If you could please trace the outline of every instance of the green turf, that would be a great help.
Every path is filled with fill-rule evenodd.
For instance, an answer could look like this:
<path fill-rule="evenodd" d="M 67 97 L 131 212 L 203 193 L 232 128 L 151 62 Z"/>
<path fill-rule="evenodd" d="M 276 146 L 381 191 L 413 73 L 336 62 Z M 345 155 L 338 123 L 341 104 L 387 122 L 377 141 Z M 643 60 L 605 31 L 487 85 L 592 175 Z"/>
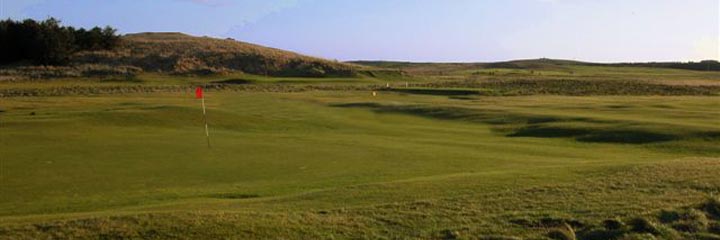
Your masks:
<path fill-rule="evenodd" d="M 690 138 L 650 144 L 589 143 L 567 138 L 509 137 L 495 125 L 464 118 L 457 119 L 360 108 L 338 107 L 350 103 L 372 103 L 392 106 L 449 107 L 480 113 L 501 111 L 500 115 L 508 119 L 520 116 L 540 116 L 608 122 L 613 126 L 642 125 L 650 132 L 665 132 L 672 128 L 709 132 L 718 131 L 717 114 L 718 103 L 713 97 L 634 97 L 630 98 L 612 97 L 578 98 L 568 97 L 528 97 L 482 98 L 473 101 L 448 99 L 442 96 L 424 96 L 384 93 L 375 98 L 366 92 L 321 92 L 317 93 L 208 93 L 209 118 L 211 123 L 212 149 L 205 146 L 199 102 L 189 95 L 165 94 L 106 97 L 17 98 L 4 101 L 1 142 L 3 146 L 1 215 L 13 219 L 25 215 L 109 211 L 123 213 L 157 208 L 178 211 L 207 208 L 233 211 L 235 207 L 222 207 L 228 204 L 246 210 L 275 212 L 278 208 L 302 212 L 306 208 L 340 209 L 470 194 L 480 189 L 495 193 L 506 188 L 549 184 L 581 180 L 584 172 L 666 161 L 691 156 L 718 156 L 713 149 L 714 140 Z M 664 143 L 664 148 L 652 147 Z"/>
<path fill-rule="evenodd" d="M 436 238 L 545 237 L 553 226 L 537 227 L 546 218 L 597 226 L 604 219 L 649 216 L 662 209 L 676 209 L 694 205 L 720 191 L 720 101 L 717 96 L 563 96 L 563 92 L 553 95 L 503 96 L 476 94 L 477 88 L 403 88 L 401 80 L 394 79 L 395 91 L 343 90 L 284 92 L 208 90 L 206 94 L 212 147 L 206 147 L 200 103 L 189 91 L 80 96 L 31 97 L 4 97 L 0 107 L 0 238 L 281 238 L 285 239 L 330 238 Z M 250 85 L 277 84 L 318 84 L 357 86 L 384 83 L 380 78 L 341 79 L 266 78 L 259 76 L 239 75 L 196 78 L 146 74 L 137 83 L 71 79 L 48 82 L 1 83 L 0 88 L 49 88 L 74 84 L 90 86 L 183 86 L 235 79 L 248 80 Z M 685 78 L 670 78 L 679 83 Z"/>

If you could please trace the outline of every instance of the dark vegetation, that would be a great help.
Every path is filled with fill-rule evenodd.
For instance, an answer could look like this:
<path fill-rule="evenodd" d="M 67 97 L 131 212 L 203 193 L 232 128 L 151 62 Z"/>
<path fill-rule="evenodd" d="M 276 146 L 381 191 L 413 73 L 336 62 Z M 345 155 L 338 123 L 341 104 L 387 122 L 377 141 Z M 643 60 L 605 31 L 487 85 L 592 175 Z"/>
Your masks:
<path fill-rule="evenodd" d="M 69 63 L 72 54 L 79 51 L 106 50 L 112 50 L 116 48 L 120 45 L 121 38 L 116 33 L 116 29 L 112 28 L 108 26 L 104 28 L 97 27 L 87 30 L 83 28 L 78 29 L 61 25 L 59 20 L 52 18 L 46 20 L 38 21 L 27 19 L 22 21 L 6 20 L 0 21 L 0 56 L 0 64 L 6 64 L 27 61 L 37 65 L 64 65 Z"/>
<path fill-rule="evenodd" d="M 20 81 L 29 79 L 36 80 L 44 80 L 62 78 L 97 77 L 102 78 L 117 78 L 127 80 L 136 80 L 135 77 L 144 70 L 138 67 L 124 65 L 114 66 L 94 64 L 82 64 L 84 65 L 66 66 L 52 66 L 48 65 L 40 66 L 16 66 L 8 68 L 0 68 L 0 80 L 9 81 Z"/>
<path fill-rule="evenodd" d="M 552 218 L 543 218 L 536 220 L 519 219 L 511 220 L 512 224 L 529 228 L 549 228 L 547 236 L 552 239 L 562 240 L 569 239 L 592 240 L 625 239 L 720 239 L 720 215 L 713 211 L 708 209 L 708 206 L 715 209 L 720 208 L 720 201 L 716 198 L 710 197 L 704 202 L 695 206 L 691 206 L 677 209 L 664 210 L 645 216 L 635 216 L 624 219 L 618 218 L 607 219 L 597 224 L 584 223 L 574 219 Z"/>

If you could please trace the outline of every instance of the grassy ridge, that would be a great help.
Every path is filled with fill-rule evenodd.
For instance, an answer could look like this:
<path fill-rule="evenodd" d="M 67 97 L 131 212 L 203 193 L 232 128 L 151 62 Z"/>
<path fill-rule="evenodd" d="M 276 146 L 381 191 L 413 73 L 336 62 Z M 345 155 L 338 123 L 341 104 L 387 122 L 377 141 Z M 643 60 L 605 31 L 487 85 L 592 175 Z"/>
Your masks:
<path fill-rule="evenodd" d="M 361 69 L 369 70 L 370 68 L 307 56 L 296 53 L 228 39 L 219 39 L 207 37 L 196 37 L 180 33 L 139 33 L 123 36 L 121 45 L 111 50 L 86 50 L 75 53 L 71 56 L 67 66 L 1 66 L 0 71 L 0 79 L 27 79 L 116 76 L 130 78 L 142 72 L 159 72 L 186 75 L 202 75 L 241 72 L 260 75 L 306 77 L 352 77 L 357 75 L 357 71 Z"/>
<path fill-rule="evenodd" d="M 354 72 L 354 66 L 306 56 L 295 53 L 227 39 L 223 40 L 206 37 L 194 37 L 179 33 L 141 33 L 128 35 L 123 38 L 125 44 L 120 50 L 112 52 L 86 52 L 76 55 L 73 61 L 79 63 L 99 63 L 109 65 L 130 65 L 140 67 L 147 71 L 159 71 L 185 74 L 189 73 L 202 74 L 232 71 L 240 71 L 248 73 L 285 76 L 302 76 L 313 77 L 336 76 L 352 76 Z"/>

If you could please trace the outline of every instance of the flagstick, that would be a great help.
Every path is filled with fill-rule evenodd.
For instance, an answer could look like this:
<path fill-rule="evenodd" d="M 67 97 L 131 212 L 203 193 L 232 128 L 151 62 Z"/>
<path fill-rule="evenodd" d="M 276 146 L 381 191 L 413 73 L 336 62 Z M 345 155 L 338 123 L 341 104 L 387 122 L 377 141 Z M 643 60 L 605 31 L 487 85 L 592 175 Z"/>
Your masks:
<path fill-rule="evenodd" d="M 207 119 L 206 114 L 205 103 L 204 98 L 204 94 L 201 99 L 202 101 L 203 115 L 203 119 L 205 124 L 205 128 L 207 141 L 208 148 L 211 148 L 209 135 Z"/>

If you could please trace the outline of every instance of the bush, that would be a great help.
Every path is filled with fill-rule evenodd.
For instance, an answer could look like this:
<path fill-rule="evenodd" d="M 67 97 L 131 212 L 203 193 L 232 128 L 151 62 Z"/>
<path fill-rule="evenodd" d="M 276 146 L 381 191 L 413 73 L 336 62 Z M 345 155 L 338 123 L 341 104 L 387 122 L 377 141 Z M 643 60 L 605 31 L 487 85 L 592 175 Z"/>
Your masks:
<path fill-rule="evenodd" d="M 710 197 L 702 204 L 701 209 L 705 212 L 711 217 L 715 219 L 720 219 L 720 201 L 718 198 L 714 197 Z"/>
<path fill-rule="evenodd" d="M 448 229 L 441 231 L 441 238 L 444 239 L 450 240 L 453 239 L 458 239 L 459 237 L 460 236 L 458 231 L 450 230 L 451 229 Z"/>
<path fill-rule="evenodd" d="M 649 240 L 656 239 L 654 235 L 646 233 L 642 234 L 637 234 L 629 234 L 621 237 L 620 240 Z"/>
<path fill-rule="evenodd" d="M 562 227 L 548 231 L 548 237 L 552 239 L 561 240 L 575 240 L 576 236 L 574 231 L 570 225 L 566 224 L 565 223 Z"/>
<path fill-rule="evenodd" d="M 720 240 L 720 235 L 713 234 L 709 233 L 699 233 L 694 235 L 694 239 L 703 240 Z"/>
<path fill-rule="evenodd" d="M 720 234 L 720 223 L 716 222 L 714 223 L 709 224 L 708 229 L 709 232 L 716 234 Z"/>
<path fill-rule="evenodd" d="M 639 218 L 634 218 L 628 221 L 628 225 L 630 226 L 630 230 L 637 233 L 649 233 L 655 235 L 660 234 L 659 230 L 657 228 L 653 223 L 646 219 L 641 217 L 637 217 Z"/>
<path fill-rule="evenodd" d="M 678 211 L 668 210 L 661 210 L 659 214 L 658 219 L 663 223 L 671 223 L 679 220 L 680 218 L 680 213 L 676 212 Z"/>
<path fill-rule="evenodd" d="M 520 240 L 521 238 L 509 236 L 491 235 L 488 235 L 484 236 L 480 236 L 479 239 L 482 240 Z"/>
<path fill-rule="evenodd" d="M 624 224 L 623 222 L 617 219 L 607 219 L 609 220 L 604 220 L 602 224 L 603 224 L 604 228 L 608 230 L 619 230 L 623 229 L 625 225 Z"/>
<path fill-rule="evenodd" d="M 13 77 L 16 79 L 37 79 L 60 78 L 85 77 L 113 77 L 118 76 L 126 78 L 133 78 L 138 74 L 142 72 L 141 68 L 130 66 L 115 66 L 91 64 L 84 64 L 86 65 L 72 66 L 29 66 L 17 67 L 6 69 L 0 69 L 0 76 L 8 76 Z"/>
<path fill-rule="evenodd" d="M 693 233 L 705 231 L 708 227 L 709 223 L 707 218 L 704 213 L 698 210 L 694 209 L 690 209 L 680 215 L 680 220 L 677 222 L 670 225 L 675 229 L 679 231 L 686 232 L 691 232 Z"/>
<path fill-rule="evenodd" d="M 625 232 L 621 230 L 609 230 L 605 228 L 601 228 L 596 227 L 592 228 L 588 228 L 582 231 L 578 232 L 578 236 L 580 239 L 587 240 L 597 240 L 616 239 L 625 234 Z"/>
<path fill-rule="evenodd" d="M 122 76 L 129 78 L 135 77 L 135 76 L 143 71 L 140 68 L 131 66 L 119 66 L 97 65 L 83 65 L 78 67 L 82 73 L 83 76 L 92 77 Z"/>

